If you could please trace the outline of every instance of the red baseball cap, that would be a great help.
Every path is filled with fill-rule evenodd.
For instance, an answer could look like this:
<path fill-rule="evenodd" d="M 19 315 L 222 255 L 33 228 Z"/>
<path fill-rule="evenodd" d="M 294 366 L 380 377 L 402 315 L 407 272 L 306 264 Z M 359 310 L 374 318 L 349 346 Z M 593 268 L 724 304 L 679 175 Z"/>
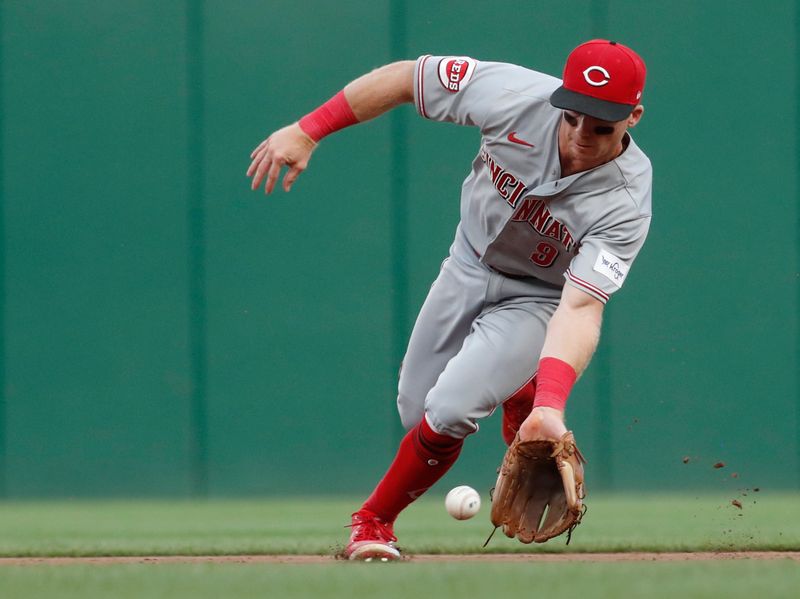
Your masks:
<path fill-rule="evenodd" d="M 550 102 L 554 107 L 571 110 L 607 121 L 619 121 L 628 117 L 640 100 L 645 85 L 646 69 L 644 61 L 632 49 L 613 41 L 597 39 L 581 44 L 571 52 L 567 59 L 563 74 L 563 84 L 550 96 Z"/>

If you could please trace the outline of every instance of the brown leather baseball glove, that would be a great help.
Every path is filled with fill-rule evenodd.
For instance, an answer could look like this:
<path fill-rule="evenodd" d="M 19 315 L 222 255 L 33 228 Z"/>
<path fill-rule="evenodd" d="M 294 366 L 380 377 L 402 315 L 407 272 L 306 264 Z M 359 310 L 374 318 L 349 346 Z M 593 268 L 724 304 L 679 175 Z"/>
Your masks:
<path fill-rule="evenodd" d="M 510 538 L 516 537 L 523 543 L 541 543 L 568 531 L 567 544 L 573 530 L 580 522 L 584 512 L 584 459 L 577 447 L 572 432 L 566 432 L 560 440 L 533 441 L 521 442 L 518 435 L 507 451 L 503 460 L 492 499 L 491 520 L 495 527 L 502 527 L 504 534 Z"/>

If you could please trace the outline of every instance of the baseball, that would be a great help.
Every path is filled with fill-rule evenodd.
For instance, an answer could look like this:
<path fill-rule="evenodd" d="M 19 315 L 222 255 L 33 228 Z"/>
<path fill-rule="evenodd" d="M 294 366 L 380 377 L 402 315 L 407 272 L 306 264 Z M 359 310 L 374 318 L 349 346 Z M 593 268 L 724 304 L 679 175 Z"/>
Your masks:
<path fill-rule="evenodd" d="M 473 517 L 479 511 L 481 504 L 480 494 L 474 489 L 466 485 L 462 485 L 454 488 L 449 491 L 445 499 L 445 506 L 448 513 L 454 518 L 458 520 L 465 520 Z"/>

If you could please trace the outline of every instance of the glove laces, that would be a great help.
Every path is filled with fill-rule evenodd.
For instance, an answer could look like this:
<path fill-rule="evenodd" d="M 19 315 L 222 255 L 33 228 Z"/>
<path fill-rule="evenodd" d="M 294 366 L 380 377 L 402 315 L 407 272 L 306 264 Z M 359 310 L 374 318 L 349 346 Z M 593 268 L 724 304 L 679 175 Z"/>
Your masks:
<path fill-rule="evenodd" d="M 550 457 L 554 458 L 561 454 L 572 455 L 576 455 L 582 464 L 586 464 L 587 461 L 575 443 L 571 433 L 565 433 L 554 445 L 554 447 Z"/>

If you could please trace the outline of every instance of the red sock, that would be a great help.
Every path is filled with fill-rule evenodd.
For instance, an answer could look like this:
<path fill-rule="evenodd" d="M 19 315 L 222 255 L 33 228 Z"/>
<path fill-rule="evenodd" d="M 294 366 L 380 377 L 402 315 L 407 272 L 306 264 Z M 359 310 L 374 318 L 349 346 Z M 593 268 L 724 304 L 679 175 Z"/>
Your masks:
<path fill-rule="evenodd" d="M 535 380 L 531 379 L 502 404 L 502 423 L 501 427 L 502 435 L 506 445 L 511 446 L 522 423 L 532 411 L 536 390 Z"/>
<path fill-rule="evenodd" d="M 445 474 L 455 462 L 463 446 L 463 439 L 458 439 L 435 432 L 424 417 L 419 424 L 410 430 L 402 440 L 395 458 L 388 470 L 362 508 L 370 511 L 386 523 L 392 523 L 403 509 L 420 496 Z"/>

